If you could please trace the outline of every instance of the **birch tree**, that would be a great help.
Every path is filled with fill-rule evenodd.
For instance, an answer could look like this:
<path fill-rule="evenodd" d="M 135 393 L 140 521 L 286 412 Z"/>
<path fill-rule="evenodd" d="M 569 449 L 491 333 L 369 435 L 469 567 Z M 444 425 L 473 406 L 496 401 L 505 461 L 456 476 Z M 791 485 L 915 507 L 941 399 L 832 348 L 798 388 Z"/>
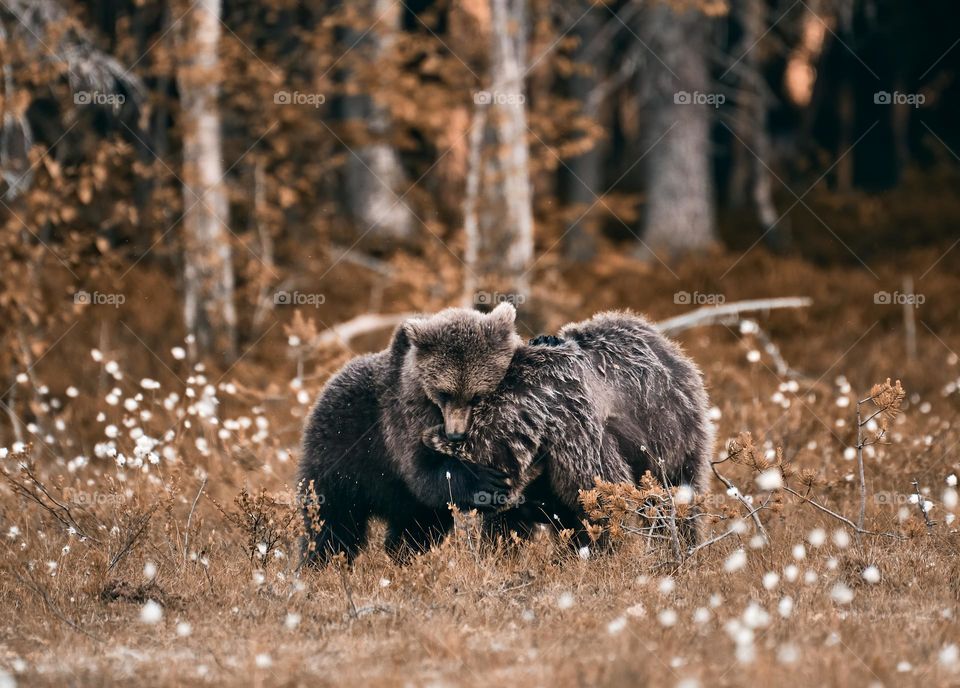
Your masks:
<path fill-rule="evenodd" d="M 344 118 L 363 121 L 369 142 L 352 148 L 345 161 L 344 178 L 344 200 L 348 214 L 354 223 L 358 238 L 364 238 L 366 244 L 404 244 L 412 238 L 415 228 L 414 217 L 405 201 L 400 198 L 406 190 L 406 182 L 398 153 L 388 140 L 391 126 L 389 114 L 369 92 L 345 96 L 342 101 L 341 112 Z M 391 0 L 372 0 L 368 5 L 367 18 L 374 23 L 364 35 L 354 31 L 345 32 L 345 49 L 357 45 L 352 49 L 361 51 L 373 64 L 392 46 L 394 33 L 399 30 L 402 5 Z M 351 78 L 348 71 L 344 78 Z"/>
<path fill-rule="evenodd" d="M 465 216 L 467 228 L 466 267 L 466 290 L 468 295 L 477 294 L 479 290 L 525 296 L 529 287 L 528 273 L 533 251 L 533 216 L 529 173 L 524 81 L 526 65 L 525 0 L 490 0 L 490 90 L 476 94 L 475 103 L 484 112 L 474 117 L 470 157 L 470 175 L 478 175 L 474 182 L 469 180 Z M 477 134 L 476 127 L 482 127 L 483 136 Z"/>
<path fill-rule="evenodd" d="M 219 81 L 222 76 L 218 62 L 218 45 L 221 34 L 221 0 L 197 0 L 183 20 L 184 29 L 179 50 L 184 59 L 178 66 L 177 81 L 180 95 L 183 130 L 183 165 L 184 313 L 186 328 L 195 338 L 195 354 L 219 354 L 229 359 L 235 357 L 237 316 L 233 299 L 234 284 L 228 216 L 228 201 L 222 161 L 221 123 L 218 105 Z"/>

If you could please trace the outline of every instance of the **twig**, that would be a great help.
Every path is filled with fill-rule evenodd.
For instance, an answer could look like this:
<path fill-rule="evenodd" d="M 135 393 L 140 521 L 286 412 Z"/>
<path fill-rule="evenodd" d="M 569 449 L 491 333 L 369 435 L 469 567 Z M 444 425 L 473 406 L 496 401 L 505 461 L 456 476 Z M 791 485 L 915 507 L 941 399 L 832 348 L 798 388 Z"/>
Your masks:
<path fill-rule="evenodd" d="M 716 464 L 722 462 L 711 462 L 711 469 L 716 477 L 726 486 L 728 490 L 733 492 L 736 497 L 747 510 L 756 527 L 763 537 L 765 542 L 769 544 L 771 541 L 756 511 L 753 510 L 753 506 L 745 500 L 740 491 L 732 482 L 717 471 Z"/>
<path fill-rule="evenodd" d="M 722 540 L 729 536 L 737 533 L 736 529 L 732 527 L 727 530 L 727 531 L 704 542 L 692 548 L 687 553 L 687 557 L 691 556 L 700 550 L 705 548 Z M 767 507 L 769 501 L 769 497 L 762 504 L 751 511 L 747 516 L 751 518 Z"/>
<path fill-rule="evenodd" d="M 156 504 L 141 516 L 139 522 L 134 526 L 120 550 L 112 557 L 107 569 L 108 572 L 114 568 L 132 549 L 134 545 L 146 528 L 154 513 L 161 504 Z"/>
<path fill-rule="evenodd" d="M 341 561 L 337 566 L 343 588 L 348 605 L 348 613 L 352 619 L 358 619 L 358 611 L 353 599 L 352 592 L 345 571 L 346 563 Z"/>
<path fill-rule="evenodd" d="M 865 519 L 866 501 L 866 491 L 865 476 L 863 456 L 863 448 L 864 444 L 862 436 L 862 431 L 865 423 L 862 419 L 861 412 L 861 401 L 857 401 L 856 407 L 857 427 L 857 447 L 856 445 L 860 486 L 860 506 L 857 526 L 858 532 L 863 529 Z"/>
<path fill-rule="evenodd" d="M 851 520 L 833 511 L 825 506 L 787 486 L 783 486 L 782 489 L 830 516 L 846 524 L 859 535 L 866 535 L 890 537 L 896 539 L 903 539 L 903 537 L 895 533 L 872 531 L 860 528 Z"/>
<path fill-rule="evenodd" d="M 19 574 L 16 570 L 12 570 L 13 574 L 24 588 L 28 589 L 39 597 L 51 613 L 68 626 L 79 633 L 86 636 L 99 643 L 103 643 L 104 640 L 81 627 L 75 622 L 66 617 L 50 599 L 48 595 L 39 587 Z"/>
<path fill-rule="evenodd" d="M 666 334 L 672 334 L 700 326 L 733 322 L 739 321 L 739 315 L 746 312 L 767 311 L 778 309 L 809 307 L 813 303 L 812 299 L 805 297 L 784 297 L 776 298 L 738 301 L 716 306 L 705 306 L 685 314 L 664 320 L 654 324 L 657 329 Z"/>
<path fill-rule="evenodd" d="M 917 498 L 917 503 L 925 522 L 928 532 L 932 532 L 935 522 L 930 520 L 926 507 L 924 498 L 920 491 L 918 480 L 914 479 L 912 482 Z"/>
<path fill-rule="evenodd" d="M 188 546 L 190 534 L 190 529 L 193 515 L 200 497 L 207 483 L 208 478 L 205 476 L 194 500 L 187 519 L 184 538 L 183 558 L 186 562 L 188 554 Z"/>

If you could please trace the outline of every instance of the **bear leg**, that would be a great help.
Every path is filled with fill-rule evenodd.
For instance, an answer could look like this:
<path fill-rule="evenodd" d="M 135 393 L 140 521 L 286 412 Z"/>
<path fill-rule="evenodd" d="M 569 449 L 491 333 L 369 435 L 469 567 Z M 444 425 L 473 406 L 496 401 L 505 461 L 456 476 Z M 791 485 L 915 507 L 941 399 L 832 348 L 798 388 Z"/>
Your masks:
<path fill-rule="evenodd" d="M 442 540 L 453 525 L 453 518 L 448 509 L 421 509 L 389 520 L 385 546 L 386 551 L 396 563 L 402 564 L 408 562 L 411 557 L 425 552 Z"/>

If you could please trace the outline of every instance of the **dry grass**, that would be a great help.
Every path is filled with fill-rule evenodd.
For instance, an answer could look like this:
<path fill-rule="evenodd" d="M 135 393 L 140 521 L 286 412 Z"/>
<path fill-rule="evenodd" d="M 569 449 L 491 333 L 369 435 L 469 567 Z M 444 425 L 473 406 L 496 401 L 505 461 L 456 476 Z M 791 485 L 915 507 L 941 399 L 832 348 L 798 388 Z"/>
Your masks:
<path fill-rule="evenodd" d="M 799 685 L 959 684 L 957 616 L 960 612 L 960 539 L 943 501 L 949 475 L 960 473 L 957 379 L 956 278 L 926 284 L 918 361 L 906 364 L 899 308 L 873 304 L 874 278 L 795 263 L 746 262 L 729 298 L 810 293 L 818 301 L 812 312 L 781 313 L 760 320 L 792 366 L 810 376 L 791 383 L 777 378 L 767 355 L 751 363 L 755 337 L 719 326 L 689 333 L 684 343 L 706 372 L 722 441 L 750 430 L 758 456 L 793 467 L 789 486 L 856 522 L 860 499 L 856 458 L 856 402 L 885 377 L 902 378 L 908 394 L 883 443 L 864 450 L 868 494 L 865 528 L 897 535 L 854 537 L 851 529 L 823 511 L 779 490 L 759 515 L 770 542 L 760 547 L 754 522 L 744 518 L 735 532 L 677 565 L 668 545 L 627 534 L 614 553 L 583 561 L 547 534 L 530 543 L 494 547 L 478 540 L 468 514 L 445 545 L 400 568 L 373 545 L 351 569 L 297 573 L 292 487 L 299 429 L 310 398 L 346 355 L 301 361 L 303 393 L 289 382 L 298 360 L 281 357 L 283 340 L 275 339 L 272 353 L 246 362 L 226 375 L 189 369 L 168 352 L 176 342 L 150 338 L 163 362 L 131 358 L 117 373 L 91 358 L 88 346 L 57 354 L 19 386 L 39 438 L 29 450 L 29 476 L 11 450 L 0 462 L 9 479 L 0 485 L 0 668 L 24 685 L 213 684 L 517 685 L 748 685 L 786 680 Z M 601 274 L 543 277 L 553 293 L 580 295 L 550 316 L 558 322 L 607 307 L 630 306 L 661 316 L 681 311 L 671 300 L 677 282 L 611 256 Z M 716 480 L 708 509 L 728 517 L 707 527 L 712 534 L 724 533 L 746 509 Z M 686 291 L 716 292 L 719 270 L 700 264 L 678 271 Z M 721 472 L 745 494 L 764 500 L 750 465 L 726 462 Z M 116 447 L 127 459 L 122 469 L 102 446 L 110 424 L 117 425 Z M 913 479 L 933 505 L 928 528 L 917 504 L 910 503 Z M 135 427 L 160 443 L 141 442 L 143 466 L 137 466 Z M 144 375 L 158 376 L 160 389 L 140 385 Z M 864 579 L 869 566 L 880 572 L 875 583 Z M 115 386 L 120 389 L 116 406 L 105 399 Z M 798 481 L 809 470 L 809 489 Z"/>

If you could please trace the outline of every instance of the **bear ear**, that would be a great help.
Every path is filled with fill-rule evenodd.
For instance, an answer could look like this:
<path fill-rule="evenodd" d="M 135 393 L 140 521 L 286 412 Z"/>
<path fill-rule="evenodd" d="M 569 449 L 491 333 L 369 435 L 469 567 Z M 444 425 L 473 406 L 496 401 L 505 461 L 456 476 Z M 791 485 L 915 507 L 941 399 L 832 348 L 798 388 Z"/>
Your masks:
<path fill-rule="evenodd" d="M 516 311 L 513 305 L 507 302 L 500 302 L 488 315 L 489 321 L 495 328 L 513 331 L 516 317 Z"/>
<path fill-rule="evenodd" d="M 415 318 L 405 321 L 401 326 L 404 334 L 411 345 L 415 347 L 422 348 L 426 343 L 426 329 L 427 321 L 423 319 Z"/>

